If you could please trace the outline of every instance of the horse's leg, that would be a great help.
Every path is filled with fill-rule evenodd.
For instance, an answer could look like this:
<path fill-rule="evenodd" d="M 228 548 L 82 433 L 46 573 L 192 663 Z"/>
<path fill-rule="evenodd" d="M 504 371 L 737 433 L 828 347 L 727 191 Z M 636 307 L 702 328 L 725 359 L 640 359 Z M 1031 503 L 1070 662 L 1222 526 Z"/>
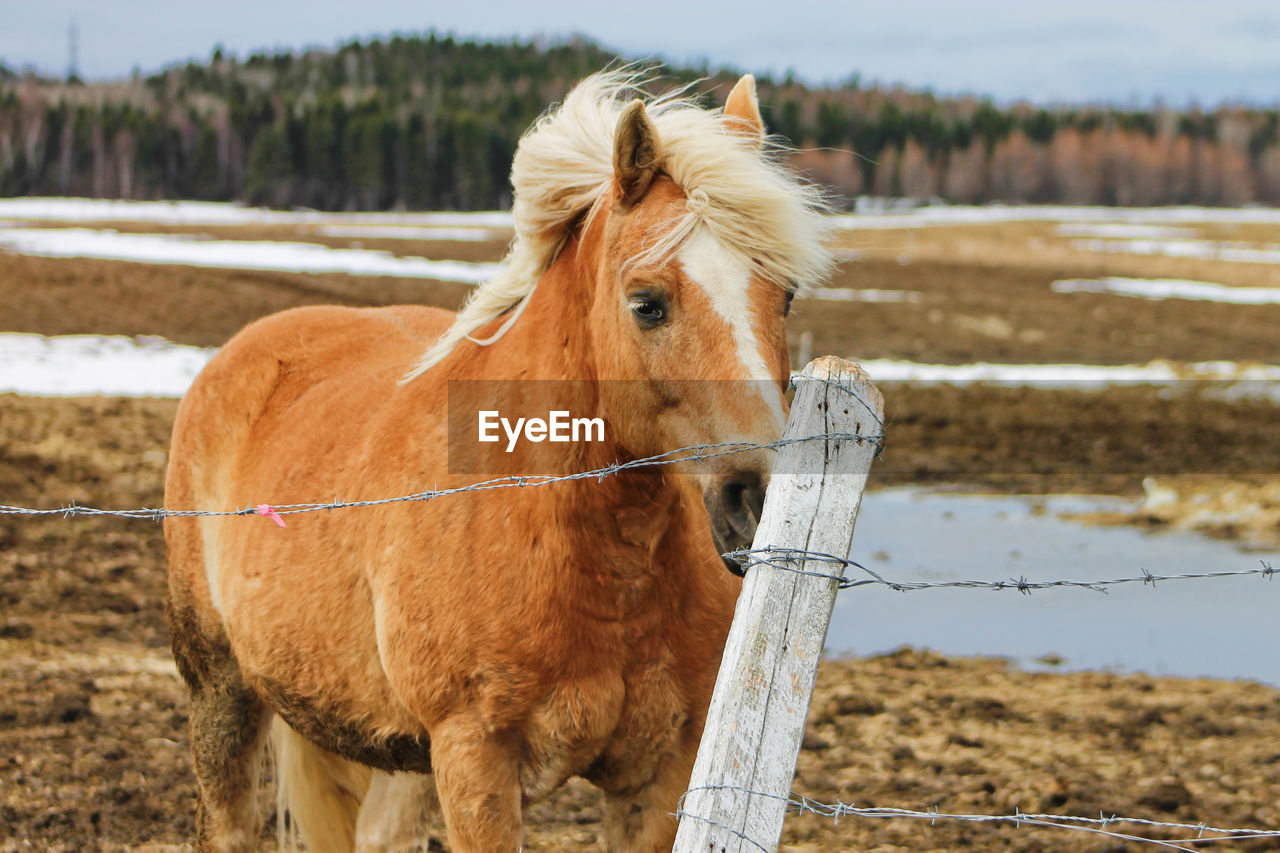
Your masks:
<path fill-rule="evenodd" d="M 520 849 L 522 830 L 522 797 L 517 763 L 514 756 L 478 719 L 455 716 L 430 730 L 432 766 L 450 846 L 454 853 L 515 853 Z"/>
<path fill-rule="evenodd" d="M 271 712 L 245 684 L 238 670 L 225 672 L 225 680 L 191 690 L 190 731 L 193 760 L 198 786 L 197 836 L 200 850 L 231 853 L 256 849 L 261 825 L 256 805 L 262 757 Z"/>
<path fill-rule="evenodd" d="M 356 831 L 356 853 L 391 853 L 395 851 L 427 851 L 432 840 L 443 840 L 442 815 L 433 777 L 427 774 L 374 771 L 368 791 L 360 809 Z"/>
<path fill-rule="evenodd" d="M 236 853 L 257 849 L 260 823 L 256 805 L 263 750 L 272 713 L 247 684 L 225 640 L 213 641 L 202 635 L 192 612 L 170 607 L 173 653 L 190 692 L 189 723 L 192 759 L 197 780 L 197 849 L 203 853 Z"/>
<path fill-rule="evenodd" d="M 609 850 L 615 853 L 654 853 L 658 851 L 670 851 L 674 843 L 677 826 L 674 814 L 688 786 L 697 749 L 696 740 L 691 746 L 678 751 L 661 762 L 653 779 L 640 788 L 605 790 L 605 831 Z"/>

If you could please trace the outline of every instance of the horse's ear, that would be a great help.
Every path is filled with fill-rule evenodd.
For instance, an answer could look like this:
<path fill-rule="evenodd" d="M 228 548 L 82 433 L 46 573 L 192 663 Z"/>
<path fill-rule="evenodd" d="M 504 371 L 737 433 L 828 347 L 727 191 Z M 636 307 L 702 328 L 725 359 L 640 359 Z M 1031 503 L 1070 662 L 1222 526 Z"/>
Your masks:
<path fill-rule="evenodd" d="M 657 173 L 660 153 L 660 145 L 656 129 L 647 115 L 642 101 L 636 98 L 626 107 L 617 125 L 614 148 L 614 170 L 620 201 L 625 207 L 633 206 L 643 198 Z"/>
<path fill-rule="evenodd" d="M 742 76 L 730 92 L 724 108 L 725 122 L 731 130 L 753 141 L 758 145 L 762 142 L 764 134 L 764 126 L 759 110 L 754 77 L 750 73 Z"/>

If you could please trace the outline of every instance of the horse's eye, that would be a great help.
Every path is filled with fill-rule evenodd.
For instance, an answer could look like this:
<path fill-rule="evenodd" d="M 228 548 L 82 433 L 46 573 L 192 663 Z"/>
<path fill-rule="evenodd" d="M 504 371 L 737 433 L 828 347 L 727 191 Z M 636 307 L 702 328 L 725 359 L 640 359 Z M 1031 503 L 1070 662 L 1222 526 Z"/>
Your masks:
<path fill-rule="evenodd" d="M 787 291 L 785 295 L 785 301 L 783 313 L 784 318 L 788 316 L 790 312 L 793 299 L 795 295 L 794 291 Z"/>
<path fill-rule="evenodd" d="M 649 329 L 658 326 L 665 320 L 667 313 L 667 304 L 661 297 L 650 294 L 633 294 L 630 298 L 630 308 L 638 324 L 642 329 Z"/>

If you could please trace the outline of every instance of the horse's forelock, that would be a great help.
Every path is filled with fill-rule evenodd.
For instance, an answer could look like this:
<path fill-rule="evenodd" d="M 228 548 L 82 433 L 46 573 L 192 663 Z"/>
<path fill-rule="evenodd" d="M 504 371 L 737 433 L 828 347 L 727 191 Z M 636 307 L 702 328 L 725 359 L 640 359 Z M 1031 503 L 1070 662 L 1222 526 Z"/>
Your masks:
<path fill-rule="evenodd" d="M 775 144 L 763 151 L 732 128 L 720 110 L 704 110 L 683 90 L 647 100 L 647 110 L 662 143 L 661 169 L 685 193 L 687 212 L 673 221 L 670 231 L 642 254 L 645 261 L 661 261 L 673 254 L 700 227 L 707 227 L 730 251 L 756 262 L 765 276 L 789 290 L 816 286 L 827 276 L 834 261 L 824 244 L 827 231 L 827 204 L 820 190 L 798 178 L 783 162 L 786 150 Z M 613 192 L 613 136 L 627 100 L 636 96 L 643 79 L 632 69 L 625 68 L 589 76 L 567 95 L 562 105 L 541 117 L 520 140 L 512 167 L 514 239 L 498 274 L 477 288 L 443 336 L 432 346 L 405 380 L 416 377 L 440 361 L 473 332 L 529 298 L 539 277 L 553 262 L 583 218 L 597 215 Z M 487 346 L 502 334 L 481 342 Z"/>

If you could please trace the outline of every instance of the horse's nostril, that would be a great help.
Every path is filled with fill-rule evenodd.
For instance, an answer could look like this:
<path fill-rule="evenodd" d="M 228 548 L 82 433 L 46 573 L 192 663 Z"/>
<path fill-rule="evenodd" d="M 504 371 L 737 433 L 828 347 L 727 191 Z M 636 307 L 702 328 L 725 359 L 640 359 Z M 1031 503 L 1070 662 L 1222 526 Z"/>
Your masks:
<path fill-rule="evenodd" d="M 765 491 L 763 478 L 758 472 L 740 471 L 730 475 L 719 481 L 718 486 L 705 493 L 704 498 L 710 517 L 713 539 L 722 556 L 726 568 L 732 573 L 740 576 L 744 574 L 744 568 L 725 554 L 751 546 L 762 513 Z"/>
<path fill-rule="evenodd" d="M 752 540 L 761 515 L 764 498 L 764 490 L 759 475 L 752 472 L 739 472 L 726 481 L 721 488 L 721 500 L 726 519 L 735 532 L 747 544 Z"/>
<path fill-rule="evenodd" d="M 746 485 L 738 482 L 726 483 L 722 488 L 722 501 L 726 508 L 735 508 L 743 506 L 745 502 L 744 498 L 746 491 Z"/>

